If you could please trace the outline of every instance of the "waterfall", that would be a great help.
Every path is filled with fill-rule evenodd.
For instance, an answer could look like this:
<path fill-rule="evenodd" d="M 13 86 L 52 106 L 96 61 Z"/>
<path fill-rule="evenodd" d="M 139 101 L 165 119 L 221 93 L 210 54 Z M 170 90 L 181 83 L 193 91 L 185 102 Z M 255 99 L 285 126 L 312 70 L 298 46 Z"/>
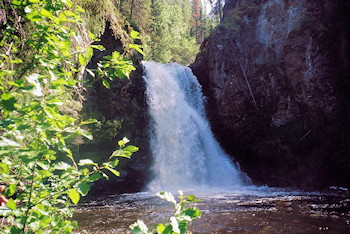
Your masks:
<path fill-rule="evenodd" d="M 175 63 L 167 64 L 162 64 L 144 61 L 142 62 L 144 69 L 144 79 L 146 83 L 146 88 L 147 100 L 149 107 L 149 113 L 151 117 L 151 146 L 154 162 L 154 179 L 150 185 L 151 189 L 188 189 L 208 186 L 221 188 L 238 187 L 243 185 L 244 177 L 236 165 L 233 164 L 221 148 L 211 132 L 208 121 L 206 120 L 201 87 L 196 78 L 189 68 Z"/>

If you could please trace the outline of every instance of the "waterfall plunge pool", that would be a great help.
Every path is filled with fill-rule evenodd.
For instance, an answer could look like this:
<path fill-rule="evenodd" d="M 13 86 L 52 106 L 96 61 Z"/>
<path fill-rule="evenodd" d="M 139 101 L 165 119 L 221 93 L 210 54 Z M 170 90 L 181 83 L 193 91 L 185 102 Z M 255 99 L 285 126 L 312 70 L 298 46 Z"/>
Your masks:
<path fill-rule="evenodd" d="M 280 192 L 276 190 L 266 188 L 246 191 L 199 194 L 192 192 L 203 201 L 193 204 L 202 211 L 202 217 L 191 224 L 189 230 L 195 233 L 324 233 L 350 233 L 350 195 L 348 191 L 340 191 L 329 193 L 318 193 Z M 78 232 L 97 233 L 127 233 L 129 225 L 140 219 L 144 221 L 149 228 L 154 224 L 162 222 L 168 222 L 168 218 L 173 215 L 173 208 L 171 204 L 155 196 L 151 193 L 146 192 L 142 193 L 115 195 L 94 200 L 80 205 L 75 212 L 73 219 L 79 222 Z M 185 194 L 192 194 L 188 190 Z"/>

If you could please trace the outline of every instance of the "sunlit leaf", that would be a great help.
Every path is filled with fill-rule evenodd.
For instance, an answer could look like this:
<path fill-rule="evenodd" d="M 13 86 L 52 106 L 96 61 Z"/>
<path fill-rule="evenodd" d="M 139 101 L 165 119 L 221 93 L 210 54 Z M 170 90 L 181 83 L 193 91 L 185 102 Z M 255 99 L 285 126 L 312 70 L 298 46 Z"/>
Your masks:
<path fill-rule="evenodd" d="M 177 203 L 174 197 L 171 193 L 167 192 L 160 192 L 156 194 L 158 196 L 163 199 L 168 201 L 169 202 L 173 203 L 175 206 Z"/>
<path fill-rule="evenodd" d="M 17 58 L 18 59 L 10 60 L 10 63 L 16 64 L 23 63 L 23 61 L 21 59 Z"/>
<path fill-rule="evenodd" d="M 77 204 L 78 203 L 80 199 L 80 195 L 77 190 L 73 189 L 69 189 L 67 193 L 69 197 L 74 204 Z"/>
<path fill-rule="evenodd" d="M 33 88 L 30 92 L 34 95 L 39 97 L 42 96 L 43 96 L 42 88 L 40 83 L 38 79 L 39 77 L 39 75 L 37 74 L 31 74 L 31 75 L 27 77 L 27 81 L 35 86 Z"/>
<path fill-rule="evenodd" d="M 167 227 L 163 224 L 161 223 L 157 225 L 157 229 L 158 233 L 163 233 L 166 228 Z"/>
<path fill-rule="evenodd" d="M 148 233 L 148 229 L 146 225 L 145 225 L 143 221 L 139 220 L 136 220 L 138 221 L 131 225 L 130 226 L 130 231 L 133 233 L 137 234 L 144 233 Z"/>
<path fill-rule="evenodd" d="M 6 204 L 6 208 L 7 207 L 10 209 L 14 210 L 18 207 L 17 206 L 14 200 L 14 199 L 10 198 L 10 200 L 9 198 Z"/>
<path fill-rule="evenodd" d="M 138 147 L 131 145 L 130 145 L 126 147 L 122 150 L 127 151 L 133 153 L 138 151 L 140 149 Z"/>
<path fill-rule="evenodd" d="M 75 132 L 85 137 L 90 140 L 94 139 L 93 138 L 92 134 L 85 130 L 81 129 L 75 129 Z"/>
<path fill-rule="evenodd" d="M 86 65 L 87 61 L 83 54 L 79 54 L 78 57 L 79 62 L 81 66 L 82 66 Z"/>
<path fill-rule="evenodd" d="M 89 159 L 83 159 L 79 161 L 78 164 L 78 165 L 82 166 L 89 165 L 98 165 L 98 164 Z"/>
<path fill-rule="evenodd" d="M 20 145 L 20 144 L 12 140 L 2 137 L 0 137 L 0 147 L 19 147 Z"/>
<path fill-rule="evenodd" d="M 139 37 L 140 33 L 134 30 L 133 29 L 130 33 L 131 38 L 136 39 L 140 39 L 140 35 Z"/>
<path fill-rule="evenodd" d="M 93 55 L 93 49 L 90 45 L 86 50 L 86 60 L 89 61 Z"/>
<path fill-rule="evenodd" d="M 78 124 L 81 125 L 85 125 L 98 122 L 96 119 L 88 119 L 83 121 L 82 121 Z"/>
<path fill-rule="evenodd" d="M 171 225 L 174 232 L 176 233 L 180 233 L 179 224 L 176 218 L 175 217 L 171 217 L 170 220 Z"/>
<path fill-rule="evenodd" d="M 7 164 L 5 163 L 0 162 L 0 174 L 4 175 L 5 174 L 9 174 L 10 172 L 10 170 Z"/>
<path fill-rule="evenodd" d="M 107 80 L 103 79 L 102 78 L 102 83 L 108 90 L 110 88 L 110 84 Z"/>
<path fill-rule="evenodd" d="M 93 77 L 95 77 L 95 73 L 89 69 L 86 69 L 87 72 Z"/>
<path fill-rule="evenodd" d="M 120 172 L 107 166 L 104 167 L 111 172 L 116 176 L 119 177 L 120 176 Z"/>
<path fill-rule="evenodd" d="M 129 44 L 129 48 L 134 49 L 138 52 L 143 55 L 145 55 L 142 49 L 142 46 L 141 45 L 133 44 Z"/>
<path fill-rule="evenodd" d="M 55 170 L 65 170 L 71 167 L 70 165 L 64 162 L 59 162 L 55 164 L 54 167 Z"/>

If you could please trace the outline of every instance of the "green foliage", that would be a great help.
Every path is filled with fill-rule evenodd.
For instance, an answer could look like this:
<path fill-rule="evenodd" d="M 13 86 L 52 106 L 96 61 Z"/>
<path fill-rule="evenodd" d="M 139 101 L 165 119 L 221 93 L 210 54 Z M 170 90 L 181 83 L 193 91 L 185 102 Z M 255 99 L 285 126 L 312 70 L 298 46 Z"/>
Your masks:
<path fill-rule="evenodd" d="M 110 88 L 110 84 L 109 81 L 112 81 L 115 77 L 124 78 L 128 78 L 130 74 L 131 71 L 135 70 L 135 68 L 131 60 L 127 59 L 118 52 L 116 51 L 115 51 L 111 53 L 113 54 L 104 57 L 105 59 L 97 64 L 98 66 L 97 70 L 98 72 L 99 77 L 102 78 L 102 83 L 106 88 Z"/>
<path fill-rule="evenodd" d="M 161 0 L 145 0 L 141 1 L 125 0 L 123 1 L 119 1 L 119 10 L 123 13 L 133 26 L 137 27 L 141 32 L 140 39 L 143 45 L 144 51 L 144 56 L 145 60 L 152 60 L 165 63 L 170 62 L 178 62 L 187 65 L 193 62 L 199 50 L 199 45 L 196 40 L 195 35 L 192 34 L 193 28 L 193 24 L 192 6 L 190 0 L 167 1 Z"/>
<path fill-rule="evenodd" d="M 156 1 L 152 6 L 153 21 L 151 25 L 152 31 L 151 38 L 154 39 L 150 43 L 152 50 L 150 55 L 150 59 L 164 63 L 174 61 L 187 65 L 193 61 L 199 49 L 199 46 L 196 41 L 194 36 L 190 35 L 191 27 L 191 17 L 189 9 L 190 8 L 189 1 Z"/>
<path fill-rule="evenodd" d="M 34 0 L 25 1 L 15 0 L 2 3 L 9 16 L 1 30 L 0 51 L 0 127 L 1 131 L 0 142 L 0 169 L 1 173 L 0 182 L 6 184 L 5 196 L 12 197 L 6 205 L 11 211 L 6 215 L 8 224 L 1 227 L 5 233 L 70 233 L 78 225 L 73 221 L 68 220 L 72 215 L 71 205 L 79 202 L 80 198 L 88 193 L 91 183 L 103 177 L 108 178 L 105 172 L 109 171 L 118 177 L 119 172 L 114 169 L 118 164 L 116 157 L 129 157 L 139 149 L 134 146 L 127 146 L 128 140 L 124 139 L 119 143 L 119 147 L 105 162 L 100 165 L 89 159 L 82 159 L 77 163 L 67 141 L 79 136 L 92 140 L 92 135 L 83 128 L 94 121 L 83 121 L 65 113 L 64 108 L 66 100 L 62 98 L 77 86 L 78 82 L 76 75 L 91 58 L 94 46 L 83 48 L 70 42 L 79 35 L 71 29 L 82 22 L 78 13 L 84 10 L 69 0 L 40 1 Z M 119 54 L 113 54 L 108 58 L 110 62 L 104 61 L 102 67 L 106 79 L 111 80 L 110 76 L 122 74 L 126 76 L 135 68 Z M 23 54 L 18 53 L 23 49 L 27 51 Z"/>
<path fill-rule="evenodd" d="M 188 227 L 188 223 L 192 221 L 197 218 L 201 217 L 201 211 L 194 207 L 187 207 L 188 203 L 199 202 L 194 195 L 183 196 L 183 192 L 179 191 L 179 201 L 177 201 L 171 193 L 167 192 L 161 192 L 156 195 L 161 198 L 173 204 L 175 212 L 174 211 L 174 216 L 170 217 L 169 222 L 165 224 L 161 223 L 154 226 L 153 230 L 149 230 L 147 226 L 143 222 L 139 220 L 130 226 L 131 233 L 142 233 L 146 234 L 159 233 L 169 234 L 176 233 L 181 234 L 186 233 Z"/>
<path fill-rule="evenodd" d="M 101 143 L 106 142 L 112 139 L 115 139 L 121 132 L 122 125 L 123 121 L 119 120 L 107 120 L 103 119 L 96 121 L 96 122 L 89 125 L 89 129 L 94 137 L 94 142 Z"/>

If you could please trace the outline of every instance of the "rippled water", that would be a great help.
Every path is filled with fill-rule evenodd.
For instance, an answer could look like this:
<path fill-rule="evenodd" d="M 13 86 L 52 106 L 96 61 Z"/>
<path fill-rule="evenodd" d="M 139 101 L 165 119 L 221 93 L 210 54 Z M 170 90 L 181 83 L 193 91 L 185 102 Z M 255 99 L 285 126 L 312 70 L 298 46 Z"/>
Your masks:
<path fill-rule="evenodd" d="M 279 192 L 270 189 L 265 191 L 258 191 L 252 190 L 226 193 L 196 194 L 203 201 L 194 205 L 202 210 L 203 216 L 192 223 L 190 230 L 194 233 L 324 233 L 350 233 L 350 192 L 320 193 Z M 76 211 L 74 217 L 80 224 L 79 232 L 86 231 L 90 233 L 128 233 L 128 226 L 140 218 L 149 226 L 161 222 L 167 222 L 167 218 L 173 214 L 172 205 L 149 193 L 137 193 L 112 196 L 82 204 Z"/>

